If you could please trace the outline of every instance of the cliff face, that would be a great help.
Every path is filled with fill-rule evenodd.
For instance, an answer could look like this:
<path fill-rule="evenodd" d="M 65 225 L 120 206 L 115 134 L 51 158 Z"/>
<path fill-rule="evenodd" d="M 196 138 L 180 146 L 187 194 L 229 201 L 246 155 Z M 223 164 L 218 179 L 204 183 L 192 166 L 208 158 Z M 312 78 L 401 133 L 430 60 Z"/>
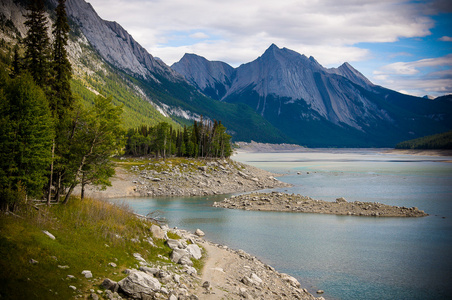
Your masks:
<path fill-rule="evenodd" d="M 68 16 L 77 24 L 84 35 L 90 43 L 107 62 L 120 69 L 125 71 L 131 75 L 138 76 L 155 80 L 154 74 L 162 75 L 172 81 L 180 81 L 184 79 L 162 62 L 157 60 L 140 45 L 139 45 L 127 31 L 117 23 L 103 20 L 97 14 L 91 5 L 82 0 L 68 0 L 66 4 Z"/>
<path fill-rule="evenodd" d="M 172 65 L 171 68 L 186 78 L 189 82 L 207 95 L 214 99 L 219 100 L 225 96 L 226 91 L 230 89 L 231 85 L 231 80 L 234 76 L 235 72 L 234 68 L 223 62 L 215 61 L 209 61 L 203 57 L 193 54 L 185 54 L 180 61 Z M 192 72 L 192 70 L 196 70 L 196 72 Z"/>

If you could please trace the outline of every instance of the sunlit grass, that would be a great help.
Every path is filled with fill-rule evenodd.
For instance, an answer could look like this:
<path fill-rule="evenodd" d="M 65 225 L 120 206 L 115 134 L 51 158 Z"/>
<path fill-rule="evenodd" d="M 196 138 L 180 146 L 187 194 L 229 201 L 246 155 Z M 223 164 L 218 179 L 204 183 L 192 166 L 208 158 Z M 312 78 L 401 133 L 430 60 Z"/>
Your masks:
<path fill-rule="evenodd" d="M 146 240 L 152 236 L 149 230 L 152 222 L 139 219 L 125 206 L 118 207 L 107 202 L 89 199 L 73 199 L 66 205 L 56 205 L 51 207 L 39 206 L 39 211 L 31 208 L 18 213 L 20 217 L 2 214 L 0 220 L 0 287 L 1 299 L 67 299 L 79 294 L 86 294 L 91 289 L 98 290 L 104 278 L 119 280 L 126 276 L 121 272 L 126 268 L 139 267 L 132 253 L 139 253 L 150 263 L 161 263 L 160 255 L 168 257 L 171 251 L 162 240 L 153 240 L 159 247 L 152 247 Z M 94 277 L 88 280 L 80 273 L 84 270 L 90 270 Z M 42 230 L 47 230 L 55 236 L 55 241 L 44 234 Z M 69 285 L 77 286 L 77 291 L 70 290 Z M 116 268 L 109 266 L 111 262 L 117 264 Z M 73 275 L 76 279 L 71 279 L 66 275 Z M 31 258 L 39 263 L 30 263 Z M 60 268 L 66 265 L 70 268 Z"/>

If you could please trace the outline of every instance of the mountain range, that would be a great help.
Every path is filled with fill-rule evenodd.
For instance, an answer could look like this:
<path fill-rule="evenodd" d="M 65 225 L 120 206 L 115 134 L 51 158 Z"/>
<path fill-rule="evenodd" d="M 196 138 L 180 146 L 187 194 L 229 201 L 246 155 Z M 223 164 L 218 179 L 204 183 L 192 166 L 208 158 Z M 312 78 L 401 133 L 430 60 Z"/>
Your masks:
<path fill-rule="evenodd" d="M 236 141 L 251 141 L 277 143 L 288 142 L 314 147 L 391 147 L 401 141 L 452 129 L 452 102 L 449 96 L 432 100 L 406 95 L 375 85 L 348 63 L 329 69 L 323 67 L 312 57 L 307 57 L 291 50 L 272 45 L 256 60 L 234 68 L 224 62 L 210 61 L 195 54 L 186 54 L 181 60 L 170 67 L 150 54 L 118 23 L 102 20 L 90 4 L 82 0 L 67 0 L 66 5 L 71 28 L 71 34 L 68 49 L 74 72 L 73 89 L 88 103 L 97 94 L 109 95 L 124 107 L 125 126 L 130 127 L 164 121 L 176 126 L 182 126 L 200 118 L 221 120 Z M 0 5 L 0 35 L 5 56 L 11 55 L 11 49 L 27 32 L 23 25 L 25 8 L 22 0 L 4 0 Z M 56 0 L 47 0 L 48 16 L 51 24 Z"/>
<path fill-rule="evenodd" d="M 322 147 L 337 146 L 350 146 L 355 147 L 364 146 L 389 147 L 399 140 L 408 139 L 413 136 L 423 136 L 432 131 L 444 131 L 451 126 L 451 102 L 444 99 L 431 100 L 401 94 L 374 84 L 348 63 L 344 63 L 340 67 L 328 69 L 323 67 L 312 57 L 308 57 L 286 48 L 279 48 L 273 44 L 262 55 L 253 61 L 234 68 L 223 62 L 211 61 L 194 54 L 187 54 L 178 62 L 172 65 L 173 69 L 183 75 L 189 82 L 206 95 L 219 101 L 231 103 L 245 103 L 298 143 Z"/>

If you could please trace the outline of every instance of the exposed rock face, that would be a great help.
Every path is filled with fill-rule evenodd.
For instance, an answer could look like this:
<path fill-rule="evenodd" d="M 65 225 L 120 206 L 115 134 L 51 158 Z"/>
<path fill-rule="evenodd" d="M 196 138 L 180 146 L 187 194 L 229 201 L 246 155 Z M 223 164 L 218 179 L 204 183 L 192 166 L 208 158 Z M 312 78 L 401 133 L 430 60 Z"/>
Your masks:
<path fill-rule="evenodd" d="M 309 197 L 299 195 L 273 192 L 271 193 L 255 193 L 229 197 L 220 202 L 215 202 L 212 206 L 235 209 L 266 211 L 284 211 L 289 212 L 312 213 L 361 216 L 386 217 L 421 217 L 429 215 L 415 207 L 411 208 L 387 205 L 379 203 L 361 202 L 357 201 L 353 202 L 348 202 L 342 197 L 337 199 L 336 202 L 329 202 L 321 200 L 316 200 Z"/>
<path fill-rule="evenodd" d="M 171 68 L 182 75 L 192 84 L 204 93 L 214 99 L 220 100 L 224 97 L 226 92 L 231 87 L 231 79 L 235 72 L 234 68 L 223 62 L 215 61 L 210 62 L 203 57 L 193 54 L 185 54 L 180 61 L 172 65 Z M 192 72 L 191 70 L 197 70 L 196 72 Z"/>
<path fill-rule="evenodd" d="M 157 60 L 132 38 L 122 26 L 115 22 L 103 21 L 96 13 L 91 5 L 83 0 L 68 0 L 66 3 L 67 13 L 79 26 L 81 30 L 90 43 L 106 61 L 119 68 L 126 71 L 130 74 L 152 79 L 156 80 L 153 74 L 159 74 L 172 81 L 181 81 L 184 79 L 161 61 Z"/>
<path fill-rule="evenodd" d="M 451 114 L 445 114 L 440 101 L 432 101 L 405 95 L 374 85 L 362 74 L 346 62 L 338 68 L 324 68 L 312 57 L 308 57 L 286 48 L 279 48 L 273 44 L 257 59 L 233 69 L 218 62 L 210 62 L 203 58 L 192 54 L 184 56 L 181 61 L 173 64 L 172 68 L 180 73 L 199 90 L 213 98 L 226 102 L 247 104 L 275 126 L 300 144 L 317 147 L 336 145 L 357 147 L 357 145 L 392 146 L 402 140 L 410 139 L 415 127 L 421 132 L 427 123 L 436 128 L 434 132 L 441 132 L 443 126 L 450 127 L 450 123 L 443 118 L 451 118 Z M 408 112 L 413 121 L 406 124 L 407 116 L 400 113 L 401 109 Z M 323 139 L 329 142 L 318 141 L 321 134 Z M 414 133 L 422 136 L 426 135 L 419 132 Z M 386 134 L 382 135 L 383 127 Z"/>
<path fill-rule="evenodd" d="M 346 124 L 357 129 L 362 130 L 361 120 L 366 118 L 391 120 L 388 116 L 380 113 L 378 107 L 362 94 L 352 83 L 368 87 L 373 85 L 369 80 L 347 63 L 336 69 L 327 69 L 323 67 L 312 57 L 306 57 L 286 48 L 281 49 L 273 44 L 265 52 L 262 56 L 251 62 L 234 69 L 226 67 L 219 62 L 209 62 L 203 58 L 195 55 L 187 55 L 171 67 L 184 75 L 186 79 L 205 93 L 217 89 L 217 95 L 224 95 L 218 99 L 228 101 L 228 97 L 233 98 L 247 90 L 255 91 L 261 100 L 254 104 L 256 111 L 263 115 L 274 115 L 272 104 L 266 102 L 267 96 L 271 95 L 286 99 L 279 104 L 284 106 L 284 102 L 303 101 L 312 111 L 308 112 L 313 119 L 317 114 L 335 124 Z"/>

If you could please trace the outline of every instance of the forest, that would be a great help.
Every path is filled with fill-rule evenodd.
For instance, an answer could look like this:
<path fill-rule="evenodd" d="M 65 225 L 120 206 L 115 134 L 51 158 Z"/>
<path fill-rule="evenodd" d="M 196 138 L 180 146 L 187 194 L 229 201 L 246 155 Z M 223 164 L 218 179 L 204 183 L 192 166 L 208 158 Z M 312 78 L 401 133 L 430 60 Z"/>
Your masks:
<path fill-rule="evenodd" d="M 66 49 L 70 30 L 66 13 L 65 0 L 59 0 L 55 10 L 55 20 L 49 29 L 43 0 L 31 1 L 27 9 L 25 25 L 28 30 L 27 35 L 15 45 L 13 57 L 1 58 L 0 66 L 0 210 L 14 211 L 21 205 L 27 202 L 29 198 L 45 200 L 46 204 L 55 203 L 67 203 L 77 185 L 81 186 L 82 199 L 85 185 L 95 185 L 103 188 L 111 184 L 109 179 L 115 174 L 115 165 L 111 158 L 125 153 L 132 155 L 153 155 L 157 157 L 181 156 L 194 157 L 226 157 L 231 155 L 230 137 L 221 122 L 195 121 L 192 126 L 181 129 L 181 125 L 161 122 L 154 126 L 142 126 L 126 131 L 123 126 L 122 117 L 123 106 L 115 106 L 112 98 L 99 95 L 93 98 L 88 106 L 81 100 L 81 96 L 72 89 L 72 69 Z M 52 39 L 48 35 L 48 31 L 52 33 Z"/>
<path fill-rule="evenodd" d="M 448 131 L 448 132 L 437 134 L 406 141 L 397 144 L 395 148 L 398 149 L 452 149 L 452 131 Z"/>
<path fill-rule="evenodd" d="M 185 125 L 183 129 L 175 130 L 168 123 L 162 122 L 155 126 L 142 126 L 138 128 L 129 130 L 127 134 L 127 139 L 125 151 L 126 154 L 137 156 L 148 155 L 152 155 L 165 158 L 173 155 L 181 157 L 229 157 L 232 153 L 230 142 L 231 136 L 226 133 L 226 129 L 220 122 L 214 121 L 215 122 L 203 121 L 202 116 L 199 122 L 195 120 L 193 125 L 188 128 Z"/>

